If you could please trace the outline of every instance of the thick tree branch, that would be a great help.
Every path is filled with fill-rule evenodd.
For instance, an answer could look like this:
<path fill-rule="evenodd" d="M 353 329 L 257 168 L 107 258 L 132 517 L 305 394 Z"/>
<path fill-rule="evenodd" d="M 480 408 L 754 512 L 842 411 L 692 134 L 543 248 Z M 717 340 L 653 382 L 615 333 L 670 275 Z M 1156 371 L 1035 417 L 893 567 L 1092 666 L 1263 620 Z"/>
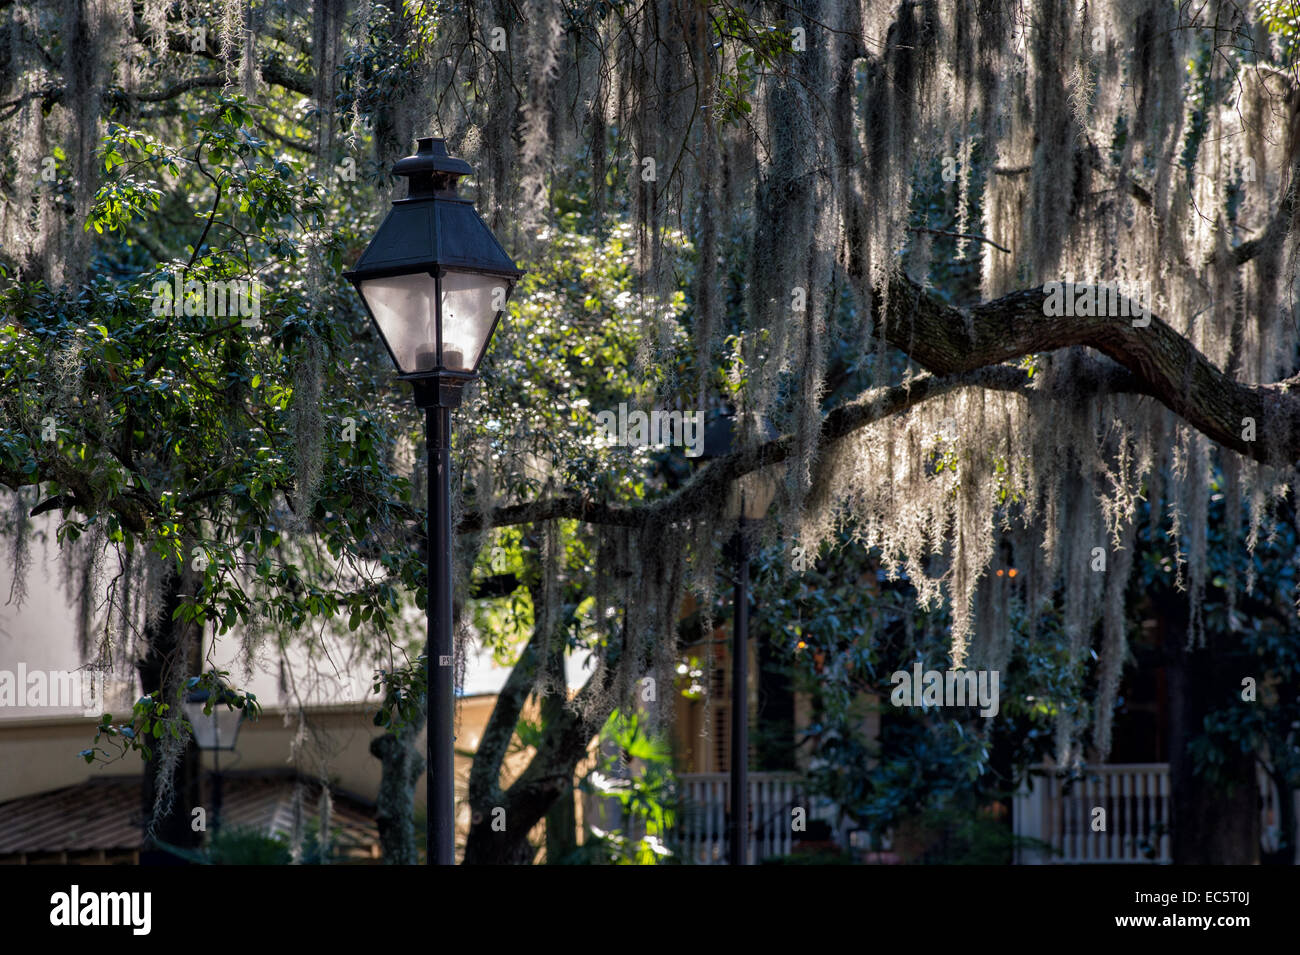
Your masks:
<path fill-rule="evenodd" d="M 537 647 L 540 641 L 540 628 L 535 627 L 528 642 L 499 693 L 488 722 L 481 736 L 471 768 L 468 784 L 468 797 L 471 807 L 482 809 L 500 800 L 500 775 L 502 766 L 525 703 L 532 690 L 537 667 Z"/>
<path fill-rule="evenodd" d="M 131 100 L 143 103 L 164 103 L 192 90 L 223 88 L 229 83 L 222 73 L 206 73 L 201 75 L 182 79 L 154 92 L 129 94 L 122 87 L 114 86 L 105 89 L 105 98 L 111 102 L 125 103 Z M 310 96 L 312 92 L 309 78 L 286 67 L 277 59 L 263 58 L 259 66 L 260 75 L 268 82 L 304 96 Z M 49 85 L 0 104 L 0 108 L 9 110 L 1 118 L 5 118 L 18 110 L 26 101 L 39 98 L 43 109 L 48 111 L 54 105 L 62 102 L 67 89 L 58 85 Z M 221 62 L 221 58 L 211 52 L 191 50 L 186 39 L 170 37 L 172 52 L 180 52 Z"/>
<path fill-rule="evenodd" d="M 911 230 L 940 236 L 981 241 L 1005 253 L 1010 254 L 1011 250 L 997 242 L 982 235 L 923 227 L 915 227 Z"/>
<path fill-rule="evenodd" d="M 1300 161 L 1292 167 L 1290 181 L 1275 213 L 1265 230 L 1256 238 L 1243 242 L 1229 252 L 1229 261 L 1231 265 L 1240 266 L 1250 261 L 1267 248 L 1281 245 L 1287 235 L 1296 212 L 1297 192 L 1300 188 Z"/>
<path fill-rule="evenodd" d="M 276 54 L 268 54 L 260 58 L 258 65 L 259 72 L 263 80 L 305 96 L 313 96 L 311 77 L 289 69 Z M 234 64 L 233 60 L 205 47 L 199 50 L 193 49 L 191 37 L 186 34 L 169 33 L 167 38 L 168 48 L 173 52 L 196 56 L 218 62 Z M 137 38 L 143 40 L 143 24 Z"/>
<path fill-rule="evenodd" d="M 1139 390 L 1151 395 L 1215 442 L 1249 457 L 1269 463 L 1293 462 L 1300 458 L 1300 403 L 1293 392 L 1297 380 L 1265 385 L 1247 385 L 1236 382 L 1210 363 L 1189 341 L 1154 314 L 1145 327 L 1134 327 L 1133 317 L 1053 317 L 1043 314 L 1047 296 L 1042 289 L 1022 290 L 984 304 L 960 310 L 938 302 L 901 274 L 891 285 L 885 338 L 935 375 L 955 376 L 1028 355 L 1077 346 L 1092 347 L 1132 372 Z M 1247 417 L 1255 422 L 1257 439 L 1251 442 L 1242 438 Z"/>
<path fill-rule="evenodd" d="M 725 497 L 726 486 L 739 477 L 769 465 L 780 463 L 795 452 L 795 436 L 785 435 L 768 443 L 718 459 L 701 469 L 685 486 L 670 496 L 646 504 L 617 506 L 578 496 L 551 498 L 508 506 L 494 511 L 488 521 L 482 512 L 467 513 L 457 528 L 461 532 L 561 518 L 615 526 L 641 527 L 652 521 L 674 520 L 706 513 Z M 948 378 L 923 375 L 905 384 L 871 390 L 831 410 L 823 421 L 820 444 L 823 449 L 867 425 L 899 413 L 929 398 L 937 397 L 962 387 L 978 386 L 1001 390 L 1019 390 L 1027 387 L 1028 377 L 1024 370 L 1008 366 L 999 366 Z"/>
<path fill-rule="evenodd" d="M 858 429 L 958 388 L 975 386 L 1000 390 L 1025 390 L 1029 382 L 1023 370 L 1004 363 L 1029 355 L 1080 346 L 1090 347 L 1116 362 L 1127 371 L 1103 377 L 1080 393 L 1121 391 L 1152 396 L 1216 443 L 1267 464 L 1291 463 L 1300 458 L 1300 376 L 1276 384 L 1250 385 L 1237 382 L 1218 369 L 1186 339 L 1154 314 L 1143 327 L 1134 327 L 1132 317 L 1045 316 L 1046 293 L 1040 288 L 1019 291 L 964 310 L 943 304 L 901 273 L 890 283 L 884 337 L 930 373 L 905 384 L 872 390 L 831 410 L 824 418 L 819 443 L 822 450 Z M 795 437 L 789 435 L 711 462 L 677 493 L 647 504 L 618 506 L 578 496 L 528 502 L 499 509 L 488 519 L 480 512 L 467 514 L 459 526 L 463 532 L 564 517 L 613 526 L 640 527 L 650 522 L 705 516 L 723 500 L 728 483 L 745 474 L 787 459 L 795 449 Z M 1247 419 L 1253 419 L 1255 440 L 1246 440 Z M 877 296 L 878 315 L 885 309 L 885 296 Z"/>

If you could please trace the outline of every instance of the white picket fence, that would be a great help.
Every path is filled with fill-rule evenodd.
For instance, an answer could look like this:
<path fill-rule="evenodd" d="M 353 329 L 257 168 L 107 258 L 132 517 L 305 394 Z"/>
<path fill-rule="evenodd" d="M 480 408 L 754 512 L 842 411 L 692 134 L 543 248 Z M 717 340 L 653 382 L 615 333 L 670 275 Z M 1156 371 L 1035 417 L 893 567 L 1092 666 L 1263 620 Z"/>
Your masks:
<path fill-rule="evenodd" d="M 1077 863 L 1167 863 L 1171 862 L 1169 765 L 1165 763 L 1103 765 L 1088 767 L 1083 778 L 1070 781 L 1051 775 L 1051 767 L 1041 767 L 1050 775 L 1032 776 L 1015 798 L 1013 812 L 1014 831 L 1017 835 L 1043 840 L 1055 850 L 1051 855 L 1034 849 L 1017 848 L 1016 864 Z M 1267 842 L 1271 828 L 1276 837 L 1278 794 L 1269 777 L 1259 770 L 1259 785 L 1262 796 L 1262 831 Z M 1105 831 L 1094 831 L 1093 820 L 1096 807 L 1105 809 Z"/>
<path fill-rule="evenodd" d="M 811 799 L 799 778 L 791 774 L 751 772 L 749 776 L 748 862 L 755 865 L 768 857 L 791 854 L 793 846 L 792 808 L 803 807 L 808 820 L 820 818 L 828 809 L 823 800 Z M 730 802 L 730 777 L 726 772 L 678 775 L 681 804 L 675 836 L 684 862 L 703 865 L 726 864 L 728 843 L 727 821 Z"/>

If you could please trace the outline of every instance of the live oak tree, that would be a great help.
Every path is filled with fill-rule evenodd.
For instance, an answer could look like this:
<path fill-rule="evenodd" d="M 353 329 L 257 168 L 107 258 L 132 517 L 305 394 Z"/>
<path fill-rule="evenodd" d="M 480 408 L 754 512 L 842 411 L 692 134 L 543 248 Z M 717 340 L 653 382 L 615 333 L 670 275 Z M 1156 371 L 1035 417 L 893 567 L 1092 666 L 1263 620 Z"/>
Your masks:
<path fill-rule="evenodd" d="M 1169 516 L 1189 650 L 1231 639 L 1204 619 L 1210 474 L 1222 469 L 1225 496 L 1251 516 L 1216 546 L 1250 549 L 1292 487 L 1300 439 L 1296 349 L 1296 181 L 1300 111 L 1295 27 L 1284 3 L 1063 2 L 529 3 L 199 3 L 2 0 L 0 136 L 5 146 L 0 234 L 7 273 L 0 481 L 16 492 L 15 541 L 33 508 L 62 507 L 71 530 L 178 565 L 178 538 L 215 552 L 179 619 L 246 629 L 260 606 L 285 630 L 340 613 L 386 646 L 400 591 L 422 592 L 410 465 L 392 455 L 396 434 L 419 435 L 403 396 L 384 384 L 382 355 L 338 281 L 391 192 L 383 172 L 420 134 L 439 133 L 477 169 L 477 201 L 508 248 L 540 274 L 552 275 L 561 236 L 606 242 L 613 263 L 525 286 L 457 426 L 462 589 L 506 528 L 527 600 L 513 667 L 474 760 L 467 862 L 529 860 L 528 832 L 565 793 L 593 735 L 647 676 L 671 688 L 683 594 L 710 600 L 729 484 L 763 467 L 783 486 L 768 537 L 815 554 L 841 528 L 909 576 L 923 607 L 948 606 L 952 663 L 998 668 L 1010 650 L 986 584 L 991 559 L 1005 540 L 1024 558 L 1015 593 L 1031 610 L 1060 599 L 1071 655 L 1102 652 L 1096 726 L 1060 720 L 1057 761 L 1076 766 L 1087 743 L 1103 754 L 1127 640 L 1124 598 L 1140 501 Z M 743 433 L 735 453 L 688 476 L 685 462 L 596 446 L 590 414 L 627 399 L 703 410 L 721 403 L 771 415 L 783 437 L 766 443 Z M 146 297 L 153 278 L 176 271 L 207 281 L 257 277 L 267 288 L 259 336 L 195 317 L 152 320 Z M 592 650 L 593 675 L 549 723 L 525 771 L 504 780 L 503 758 L 529 695 L 558 692 L 554 648 Z M 1123 293 L 1142 314 L 1090 314 L 1096 286 Z M 364 423 L 365 440 L 319 453 L 347 416 Z M 1194 840 L 1206 805 L 1180 811 L 1178 838 Z M 944 257 L 972 264 L 962 283 L 936 281 Z M 41 419 L 70 406 L 60 438 L 41 442 Z M 1059 315 L 1051 283 L 1088 289 Z M 391 667 L 391 685 L 418 685 L 414 668 Z M 240 561 L 258 595 L 236 595 Z M 331 558 L 308 561 L 318 539 Z"/>

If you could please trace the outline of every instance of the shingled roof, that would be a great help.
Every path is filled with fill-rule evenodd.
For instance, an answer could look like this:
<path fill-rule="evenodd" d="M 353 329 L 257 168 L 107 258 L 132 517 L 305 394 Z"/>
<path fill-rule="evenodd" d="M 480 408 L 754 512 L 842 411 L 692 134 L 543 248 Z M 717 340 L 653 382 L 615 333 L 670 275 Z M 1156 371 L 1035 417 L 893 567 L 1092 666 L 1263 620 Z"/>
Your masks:
<path fill-rule="evenodd" d="M 0 803 L 0 862 L 44 861 L 56 856 L 56 861 L 133 861 L 141 843 L 141 780 L 140 776 L 91 779 L 85 783 L 27 796 Z M 302 805 L 305 826 L 314 825 L 318 812 L 320 782 L 289 773 L 223 774 L 222 826 L 253 829 L 267 836 L 289 838 L 292 833 L 296 785 L 303 786 Z M 373 806 L 358 797 L 332 790 L 331 826 L 337 851 L 346 859 L 369 861 L 379 858 L 378 838 Z"/>

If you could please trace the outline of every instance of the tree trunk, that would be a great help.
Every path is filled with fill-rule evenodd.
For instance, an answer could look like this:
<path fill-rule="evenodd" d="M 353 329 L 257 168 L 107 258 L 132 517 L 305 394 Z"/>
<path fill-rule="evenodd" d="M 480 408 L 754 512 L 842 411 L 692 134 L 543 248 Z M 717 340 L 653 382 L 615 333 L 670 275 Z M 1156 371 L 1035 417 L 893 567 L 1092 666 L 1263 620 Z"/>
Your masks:
<path fill-rule="evenodd" d="M 563 864 L 577 848 L 576 824 L 575 792 L 571 784 L 548 812 L 546 818 L 546 860 L 548 864 Z"/>
<path fill-rule="evenodd" d="M 576 817 L 572 774 L 564 782 L 565 788 L 546 815 L 546 863 L 551 864 L 562 864 L 577 848 L 576 830 Z M 564 716 L 565 698 L 559 691 L 543 699 L 541 710 L 543 731 L 558 725 Z M 563 645 L 557 642 L 560 650 L 552 655 L 551 670 L 556 686 L 562 687 L 566 685 L 564 667 Z"/>
<path fill-rule="evenodd" d="M 533 862 L 537 852 L 528 837 L 533 828 L 562 796 L 573 792 L 571 781 L 578 762 L 586 755 L 586 745 L 592 734 L 580 743 L 556 747 L 555 752 L 548 754 L 539 753 L 529 765 L 523 778 L 500 796 L 500 804 L 474 809 L 463 862 L 468 865 L 527 865 Z"/>
<path fill-rule="evenodd" d="M 137 664 L 143 694 L 162 699 L 169 684 L 173 689 L 183 685 L 186 678 L 199 673 L 202 651 L 201 634 L 194 625 L 174 620 L 173 616 L 183 598 L 196 592 L 197 576 L 187 568 L 181 573 L 168 573 L 164 579 L 163 609 L 157 620 L 146 621 L 147 653 Z M 201 844 L 203 834 L 192 827 L 192 809 L 202 806 L 200 788 L 201 761 L 198 747 L 191 737 L 174 770 L 172 806 L 154 822 L 155 839 L 147 837 L 149 821 L 153 818 L 161 764 L 161 740 L 151 740 L 152 757 L 144 763 L 142 786 L 141 819 L 146 834 L 140 856 L 142 864 L 178 864 L 180 860 L 157 844 L 162 843 L 192 850 Z M 174 665 L 182 669 L 176 674 L 169 672 Z M 206 825 L 210 827 L 214 819 L 206 818 Z M 174 706 L 178 700 L 168 699 Z"/>
<path fill-rule="evenodd" d="M 464 864 L 532 864 L 536 849 L 529 843 L 528 834 L 560 798 L 573 793 L 573 779 L 578 763 L 586 757 L 591 739 L 597 735 L 615 706 L 610 691 L 616 665 L 593 676 L 578 694 L 572 707 L 560 706 L 557 717 L 549 724 L 537 753 L 519 778 L 504 792 L 499 787 L 500 760 L 493 753 L 503 752 L 523 704 L 519 694 L 533 683 L 529 674 L 532 643 L 515 668 L 521 673 L 517 680 L 514 671 L 503 689 L 476 756 L 470 784 L 471 822 L 464 858 Z"/>
<path fill-rule="evenodd" d="M 1172 856 L 1174 864 L 1258 864 L 1261 832 L 1254 753 L 1228 752 L 1222 771 L 1233 783 L 1231 788 L 1216 786 L 1195 773 L 1190 742 L 1204 733 L 1204 716 L 1230 702 L 1240 690 L 1237 668 L 1225 667 L 1232 651 L 1228 635 L 1206 631 L 1206 646 L 1187 650 L 1188 611 L 1185 594 L 1173 594 L 1159 602 L 1168 670 Z"/>
<path fill-rule="evenodd" d="M 425 721 L 425 709 L 423 705 L 412 724 L 395 733 L 386 733 L 371 740 L 370 753 L 381 761 L 381 778 L 376 804 L 376 821 L 384 863 L 392 865 L 416 865 L 420 861 L 416 843 L 413 814 L 415 793 L 418 782 L 425 769 L 425 760 L 415 742 Z"/>

